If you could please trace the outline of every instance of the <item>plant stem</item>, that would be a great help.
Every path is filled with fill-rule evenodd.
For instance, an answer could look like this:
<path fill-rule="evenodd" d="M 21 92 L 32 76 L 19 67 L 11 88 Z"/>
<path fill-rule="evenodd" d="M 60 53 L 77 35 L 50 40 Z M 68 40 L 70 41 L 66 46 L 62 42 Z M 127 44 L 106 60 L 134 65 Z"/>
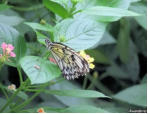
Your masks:
<path fill-rule="evenodd" d="M 21 104 L 12 109 L 11 112 L 16 112 L 17 110 L 22 108 L 31 102 L 41 91 L 37 91 L 33 96 Z"/>
<path fill-rule="evenodd" d="M 96 80 L 98 79 L 94 77 L 93 78 L 90 84 L 87 89 L 89 89 L 87 90 L 93 89 L 95 81 Z"/>
<path fill-rule="evenodd" d="M 82 89 L 85 89 L 87 84 L 87 79 L 88 81 L 87 76 L 85 76 L 83 83 Z"/>
<path fill-rule="evenodd" d="M 1 88 L 1 89 L 5 96 L 8 101 L 8 96 L 4 88 Z"/>
<path fill-rule="evenodd" d="M 28 81 L 28 78 L 15 92 L 7 101 L 7 102 L 0 110 L 0 112 L 3 112 L 8 105 L 9 105 L 19 92 L 20 90 L 21 92 L 21 90 L 25 85 Z"/>
<path fill-rule="evenodd" d="M 17 89 L 17 91 L 9 98 L 11 99 L 8 99 L 7 103 L 1 108 L 0 112 L 3 112 L 5 109 L 12 101 L 17 94 L 17 92 L 18 94 L 21 89 L 22 89 L 22 85 L 21 87 Z"/>
<path fill-rule="evenodd" d="M 19 74 L 20 84 L 21 86 L 23 82 L 22 72 L 21 74 L 21 69 L 18 65 L 17 70 Z"/>

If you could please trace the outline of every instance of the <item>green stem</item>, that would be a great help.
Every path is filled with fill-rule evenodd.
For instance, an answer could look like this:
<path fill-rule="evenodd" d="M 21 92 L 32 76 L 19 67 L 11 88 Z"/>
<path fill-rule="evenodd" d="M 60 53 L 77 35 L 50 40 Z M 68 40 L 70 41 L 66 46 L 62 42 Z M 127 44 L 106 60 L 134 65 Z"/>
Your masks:
<path fill-rule="evenodd" d="M 41 91 L 36 92 L 31 98 L 30 98 L 21 104 L 12 109 L 11 112 L 18 112 L 16 111 L 22 108 L 31 102 Z"/>
<path fill-rule="evenodd" d="M 21 74 L 21 69 L 18 65 L 17 70 L 19 74 L 20 84 L 21 86 L 23 82 L 22 72 Z"/>
<path fill-rule="evenodd" d="M 16 112 L 20 109 L 24 107 L 32 101 L 40 92 L 44 91 L 44 86 L 45 88 L 48 84 L 49 83 L 45 83 L 43 87 L 40 89 L 35 91 L 36 93 L 30 98 L 21 104 L 15 107 L 10 111 L 12 112 Z M 33 92 L 32 90 L 31 92 Z M 27 88 L 27 90 L 28 90 L 28 89 Z"/>
<path fill-rule="evenodd" d="M 13 100 L 19 92 L 20 90 L 21 92 L 21 90 L 25 85 L 28 81 L 28 78 L 15 92 L 7 101 L 7 102 L 0 110 L 0 112 L 3 112 L 6 108 L 9 104 L 10 105 Z"/>
<path fill-rule="evenodd" d="M 21 87 L 17 89 L 17 91 L 9 98 L 11 99 L 8 99 L 7 103 L 1 108 L 0 112 L 3 112 L 5 109 L 12 101 L 22 88 L 22 85 Z"/>
<path fill-rule="evenodd" d="M 89 85 L 87 89 L 89 89 L 87 90 L 93 89 L 95 81 L 96 80 L 98 79 L 94 77 L 93 78 L 90 85 Z"/>
<path fill-rule="evenodd" d="M 7 94 L 4 88 L 1 88 L 1 89 L 5 96 L 7 100 L 9 99 Z"/>
<path fill-rule="evenodd" d="M 83 83 L 82 89 L 85 89 L 87 84 L 87 80 L 88 80 L 87 76 L 85 76 Z"/>
<path fill-rule="evenodd" d="M 101 80 L 95 80 L 93 83 L 95 86 L 96 87 L 103 92 L 108 95 L 112 95 L 113 94 L 112 91 L 111 91 L 103 85 L 100 81 Z M 88 76 L 88 78 L 90 81 L 94 81 L 93 80 L 91 76 Z M 101 76 L 100 75 L 100 77 L 101 77 Z"/>

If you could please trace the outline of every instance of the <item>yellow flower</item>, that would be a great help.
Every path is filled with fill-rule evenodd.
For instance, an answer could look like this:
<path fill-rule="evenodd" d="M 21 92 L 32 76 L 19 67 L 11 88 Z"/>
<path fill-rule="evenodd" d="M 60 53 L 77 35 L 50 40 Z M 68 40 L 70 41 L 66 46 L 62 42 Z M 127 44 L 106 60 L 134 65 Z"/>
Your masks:
<path fill-rule="evenodd" d="M 94 69 L 95 67 L 95 65 L 91 62 L 94 62 L 94 58 L 91 57 L 84 52 L 86 51 L 80 51 L 80 55 L 88 62 L 89 66 L 90 69 Z"/>
<path fill-rule="evenodd" d="M 90 69 L 94 69 L 95 67 L 95 65 L 91 63 L 90 62 L 89 67 Z"/>

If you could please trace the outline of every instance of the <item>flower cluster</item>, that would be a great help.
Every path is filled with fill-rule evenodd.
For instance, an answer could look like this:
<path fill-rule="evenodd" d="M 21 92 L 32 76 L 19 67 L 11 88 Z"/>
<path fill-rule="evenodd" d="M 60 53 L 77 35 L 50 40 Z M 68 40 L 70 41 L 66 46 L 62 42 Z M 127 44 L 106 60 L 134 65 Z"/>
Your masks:
<path fill-rule="evenodd" d="M 84 52 L 86 51 L 80 51 L 80 55 L 88 62 L 89 66 L 90 69 L 94 69 L 95 65 L 93 64 L 94 60 L 95 59 L 91 57 Z"/>
<path fill-rule="evenodd" d="M 6 62 L 4 61 L 8 60 L 8 58 L 12 57 L 16 57 L 15 53 L 13 52 L 14 48 L 12 44 L 6 44 L 4 41 L 1 45 L 1 46 L 3 53 L 4 54 L 0 54 L 0 58 L 1 62 Z"/>
<path fill-rule="evenodd" d="M 11 90 L 16 91 L 16 86 L 13 84 L 12 84 L 8 86 L 8 89 Z"/>

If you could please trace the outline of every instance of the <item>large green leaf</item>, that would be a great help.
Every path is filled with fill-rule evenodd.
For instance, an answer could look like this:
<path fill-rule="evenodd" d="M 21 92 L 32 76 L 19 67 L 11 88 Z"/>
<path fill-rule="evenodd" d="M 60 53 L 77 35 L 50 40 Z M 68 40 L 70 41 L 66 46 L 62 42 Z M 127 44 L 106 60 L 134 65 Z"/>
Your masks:
<path fill-rule="evenodd" d="M 61 75 L 59 74 L 61 73 L 58 67 L 56 67 L 58 66 L 52 63 L 47 60 L 45 60 L 39 57 L 33 56 L 26 56 L 20 60 L 21 67 L 22 67 L 24 71 L 27 75 L 31 81 L 32 84 L 36 84 L 43 83 L 47 82 L 56 78 Z"/>
<path fill-rule="evenodd" d="M 115 95 L 113 97 L 120 100 L 133 104 L 141 106 L 147 106 L 147 85 L 145 82 L 144 84 L 136 85 L 128 88 L 124 90 L 123 90 Z"/>
<path fill-rule="evenodd" d="M 53 31 L 53 27 L 51 25 L 47 24 L 43 25 L 38 23 L 29 22 L 25 22 L 25 24 L 29 25 L 32 29 L 37 30 L 41 30 L 51 32 Z"/>
<path fill-rule="evenodd" d="M 94 103 L 94 99 L 85 98 L 79 97 L 70 97 L 64 96 L 54 95 L 56 98 L 64 104 L 68 106 L 78 105 L 82 104 L 80 105 L 87 105 L 96 106 L 96 103 Z M 75 89 L 73 90 L 77 89 L 75 90 L 81 89 L 81 88 L 78 84 L 73 82 L 72 80 L 71 82 L 69 81 L 65 80 L 61 82 L 53 85 L 51 87 L 50 85 L 50 90 L 68 90 Z"/>
<path fill-rule="evenodd" d="M 18 31 L 12 27 L 5 24 L 0 23 L 0 44 L 3 42 L 9 43 L 13 45 L 16 45 L 15 41 L 16 41 L 19 35 Z"/>
<path fill-rule="evenodd" d="M 58 15 L 62 17 L 63 18 L 65 18 L 69 16 L 69 13 L 68 12 L 62 5 L 55 1 L 51 0 L 43 0 L 43 3 L 45 6 L 46 7 L 53 12 Z"/>
<path fill-rule="evenodd" d="M 112 1 L 104 0 L 84 0 L 77 5 L 77 10 L 81 10 L 85 12 L 85 15 L 87 11 L 88 14 L 84 16 L 86 17 L 84 18 L 93 18 L 93 19 L 105 22 L 110 22 L 119 20 L 121 17 L 126 16 L 130 16 L 134 15 L 134 16 L 138 14 L 131 12 L 127 11 L 128 8 L 131 2 L 133 2 L 133 0 L 110 0 Z M 80 15 L 84 15 L 83 13 L 79 13 L 75 15 L 78 17 L 82 16 Z"/>
<path fill-rule="evenodd" d="M 76 50 L 76 51 L 83 50 L 90 48 L 96 44 L 96 43 L 100 41 L 102 37 L 105 30 L 106 24 L 97 22 L 90 19 L 82 18 L 84 19 L 67 19 L 56 25 L 54 34 L 55 38 L 56 39 L 54 40 L 59 42 L 61 37 L 64 37 L 66 40 L 67 41 L 63 43 L 70 47 Z"/>
<path fill-rule="evenodd" d="M 72 106 L 62 110 L 59 112 L 65 113 L 63 112 L 68 113 L 106 113 L 108 112 L 100 108 L 94 107 L 90 105 L 91 106 L 87 105 L 78 105 L 76 106 Z"/>
<path fill-rule="evenodd" d="M 73 89 L 71 90 L 51 90 L 45 91 L 43 92 L 56 95 L 63 96 L 67 96 L 76 97 L 91 98 L 104 97 L 108 97 L 106 96 L 102 93 L 92 90 L 85 90 Z"/>
<path fill-rule="evenodd" d="M 136 4 L 132 4 L 130 7 L 130 9 L 136 12 L 142 14 L 140 16 L 136 17 L 134 17 L 139 24 L 145 29 L 147 29 L 147 8 L 146 4 L 138 3 L 134 3 Z"/>
<path fill-rule="evenodd" d="M 89 14 L 89 15 L 104 16 L 114 16 L 118 17 L 129 16 L 139 16 L 139 14 L 134 12 L 123 9 L 117 8 L 108 7 L 102 6 L 94 6 L 96 7 L 92 7 L 84 10 L 83 12 Z"/>
<path fill-rule="evenodd" d="M 0 23 L 2 23 L 12 26 L 20 24 L 23 20 L 21 17 L 16 16 L 12 16 L 0 15 Z"/>

